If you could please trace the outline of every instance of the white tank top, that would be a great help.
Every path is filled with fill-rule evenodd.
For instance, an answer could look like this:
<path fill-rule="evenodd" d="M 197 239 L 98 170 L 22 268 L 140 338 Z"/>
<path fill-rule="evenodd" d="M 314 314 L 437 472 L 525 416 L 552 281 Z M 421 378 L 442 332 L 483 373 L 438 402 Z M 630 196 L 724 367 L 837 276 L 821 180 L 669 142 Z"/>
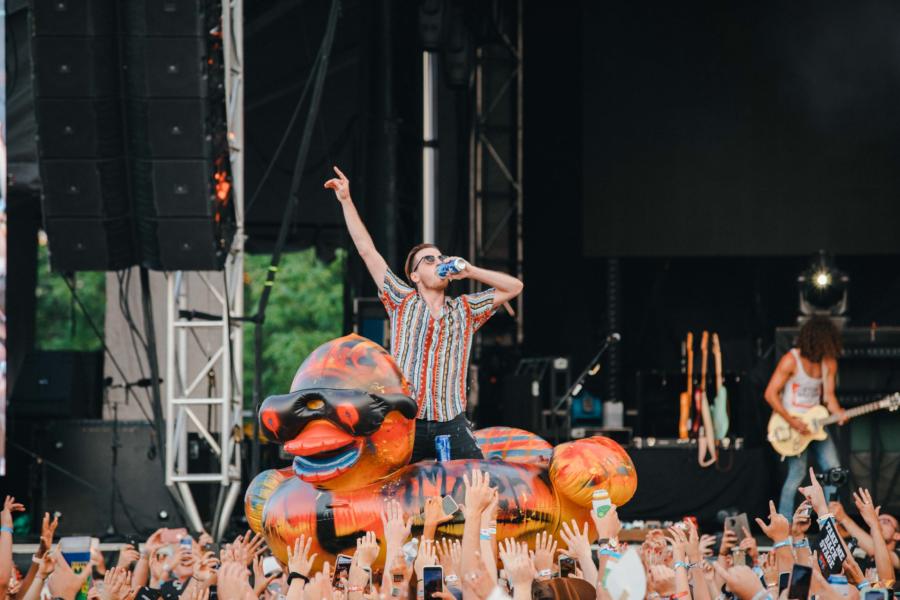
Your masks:
<path fill-rule="evenodd" d="M 796 363 L 796 369 L 794 374 L 787 382 L 782 392 L 782 404 L 787 411 L 795 413 L 803 413 L 820 404 L 823 397 L 823 378 L 826 374 L 826 366 L 822 364 L 822 377 L 814 378 L 808 375 L 803 368 L 798 349 L 794 348 L 790 351 Z"/>

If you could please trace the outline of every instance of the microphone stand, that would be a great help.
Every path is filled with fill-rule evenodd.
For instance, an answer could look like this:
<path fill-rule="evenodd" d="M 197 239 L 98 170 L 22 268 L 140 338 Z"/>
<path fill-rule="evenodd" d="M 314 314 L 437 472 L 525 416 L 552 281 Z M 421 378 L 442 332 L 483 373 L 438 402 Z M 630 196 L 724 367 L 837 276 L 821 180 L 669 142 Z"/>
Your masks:
<path fill-rule="evenodd" d="M 587 376 L 596 374 L 596 370 L 599 366 L 599 361 L 602 356 L 614 342 L 618 342 L 620 338 L 615 333 L 607 337 L 602 345 L 587 366 L 575 380 L 566 392 L 552 407 L 552 411 L 554 427 L 554 445 L 559 444 L 559 421 L 557 418 L 557 412 L 564 404 L 566 407 L 566 416 L 565 420 L 569 430 L 571 428 L 571 404 L 574 396 L 578 395 L 582 390 Z"/>

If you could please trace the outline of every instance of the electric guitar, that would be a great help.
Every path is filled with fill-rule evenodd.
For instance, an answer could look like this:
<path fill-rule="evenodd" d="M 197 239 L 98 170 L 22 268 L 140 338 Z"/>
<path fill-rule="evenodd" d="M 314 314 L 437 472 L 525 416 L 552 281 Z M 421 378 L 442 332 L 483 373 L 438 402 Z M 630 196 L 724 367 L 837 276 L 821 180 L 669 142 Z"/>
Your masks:
<path fill-rule="evenodd" d="M 712 410 L 715 433 L 715 438 L 720 440 L 726 437 L 730 426 L 728 412 L 728 398 L 727 389 L 724 385 L 723 377 L 722 360 L 721 350 L 717 333 L 712 334 L 713 353 L 715 365 L 716 389 L 716 394 L 713 405 Z"/>
<path fill-rule="evenodd" d="M 685 348 L 687 361 L 686 365 L 687 377 L 686 391 L 682 392 L 679 400 L 680 406 L 680 410 L 678 426 L 679 439 L 684 440 L 688 439 L 690 410 L 692 392 L 693 360 L 693 336 L 691 332 L 687 333 Z"/>
<path fill-rule="evenodd" d="M 824 426 L 840 421 L 841 415 L 830 415 L 825 406 L 818 405 L 803 413 L 789 413 L 804 422 L 812 433 L 804 435 L 790 427 L 786 420 L 777 413 L 773 413 L 768 424 L 768 440 L 775 450 L 784 457 L 796 456 L 802 453 L 813 440 L 825 440 L 827 436 Z M 894 411 L 900 408 L 900 393 L 894 393 L 879 400 L 844 411 L 848 419 L 879 410 L 886 409 L 890 411 Z"/>
<path fill-rule="evenodd" d="M 701 467 L 707 467 L 716 462 L 717 456 L 715 443 L 714 428 L 707 395 L 708 336 L 708 331 L 703 331 L 701 341 L 701 369 L 700 392 L 700 409 L 695 417 L 698 421 L 702 420 L 702 424 L 699 428 L 698 443 L 698 461 Z"/>

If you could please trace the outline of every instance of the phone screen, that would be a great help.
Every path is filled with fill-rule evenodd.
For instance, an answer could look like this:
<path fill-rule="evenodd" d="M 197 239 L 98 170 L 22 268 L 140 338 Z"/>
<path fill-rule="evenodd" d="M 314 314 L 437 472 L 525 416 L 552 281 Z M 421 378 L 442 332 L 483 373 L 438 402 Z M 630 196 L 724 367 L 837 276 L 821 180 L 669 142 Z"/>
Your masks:
<path fill-rule="evenodd" d="M 864 600 L 888 600 L 890 597 L 890 591 L 885 589 L 867 590 L 864 596 Z"/>
<path fill-rule="evenodd" d="M 423 574 L 424 594 L 426 599 L 431 599 L 434 593 L 443 591 L 443 569 L 439 566 L 428 566 L 423 568 Z"/>
<path fill-rule="evenodd" d="M 566 578 L 570 575 L 574 575 L 576 568 L 576 562 L 574 558 L 564 555 L 559 555 L 559 570 L 561 578 Z"/>
<path fill-rule="evenodd" d="M 810 586 L 812 569 L 802 565 L 794 564 L 790 580 L 787 597 L 791 600 L 807 600 Z"/>
<path fill-rule="evenodd" d="M 334 587 L 340 589 L 344 589 L 344 582 L 348 579 L 350 567 L 352 563 L 352 557 L 341 554 L 337 558 L 335 564 L 335 569 L 332 582 Z"/>
<path fill-rule="evenodd" d="M 451 515 L 455 514 L 458 510 L 458 505 L 455 501 L 452 496 L 448 495 L 443 497 L 442 504 L 442 508 L 445 515 Z"/>
<path fill-rule="evenodd" d="M 790 582 L 791 573 L 787 572 L 779 573 L 778 592 L 779 595 L 787 588 Z"/>

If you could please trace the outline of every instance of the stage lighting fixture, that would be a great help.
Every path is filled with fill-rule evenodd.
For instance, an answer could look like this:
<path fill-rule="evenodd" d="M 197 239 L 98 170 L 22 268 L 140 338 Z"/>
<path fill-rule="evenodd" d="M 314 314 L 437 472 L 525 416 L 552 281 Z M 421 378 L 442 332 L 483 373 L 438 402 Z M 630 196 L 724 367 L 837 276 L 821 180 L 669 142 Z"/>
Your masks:
<path fill-rule="evenodd" d="M 821 250 L 811 261 L 810 266 L 798 276 L 799 300 L 799 309 L 802 316 L 822 315 L 838 317 L 846 313 L 848 306 L 848 291 L 849 277 L 835 266 L 832 258 Z"/>

